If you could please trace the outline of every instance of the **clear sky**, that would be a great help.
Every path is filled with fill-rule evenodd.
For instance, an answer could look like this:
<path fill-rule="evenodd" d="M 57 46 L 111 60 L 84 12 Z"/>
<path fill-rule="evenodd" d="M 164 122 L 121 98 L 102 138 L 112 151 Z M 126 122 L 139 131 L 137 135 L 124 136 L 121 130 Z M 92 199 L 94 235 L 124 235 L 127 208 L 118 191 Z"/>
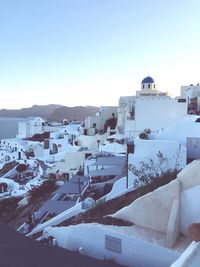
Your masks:
<path fill-rule="evenodd" d="M 30 106 L 34 104 L 46 104 L 55 103 L 69 106 L 82 105 L 117 105 L 119 96 L 134 95 L 136 90 L 140 89 L 141 80 L 148 75 L 153 77 L 161 90 L 168 91 L 173 95 L 178 95 L 181 85 L 195 84 L 200 82 L 200 0 L 52 0 L 0 0 L 0 108 L 18 108 Z"/>

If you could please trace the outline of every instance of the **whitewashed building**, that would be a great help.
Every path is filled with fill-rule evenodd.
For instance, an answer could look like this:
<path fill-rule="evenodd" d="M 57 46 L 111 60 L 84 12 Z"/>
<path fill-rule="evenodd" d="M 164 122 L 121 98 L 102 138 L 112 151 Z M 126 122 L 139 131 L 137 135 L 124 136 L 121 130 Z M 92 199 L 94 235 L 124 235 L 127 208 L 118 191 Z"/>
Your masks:
<path fill-rule="evenodd" d="M 198 83 L 199 84 L 195 85 L 192 84 L 188 86 L 181 86 L 181 96 L 185 98 L 187 98 L 188 102 L 188 110 L 190 114 L 200 114 L 200 84 Z"/>
<path fill-rule="evenodd" d="M 26 159 L 26 155 L 24 153 L 25 149 L 24 148 L 24 143 L 22 140 L 14 138 L 10 138 L 12 139 L 4 139 L 0 140 L 0 164 L 3 164 L 8 162 L 11 161 L 19 159 Z"/>
<path fill-rule="evenodd" d="M 171 126 L 156 136 L 156 139 L 165 140 L 174 140 L 178 142 L 180 143 L 178 144 L 184 145 L 187 149 L 187 158 L 190 159 L 199 159 L 200 157 L 200 123 L 199 121 L 200 117 L 193 115 L 188 115 L 185 119 L 185 120 L 175 124 Z"/>
<path fill-rule="evenodd" d="M 198 196 L 200 188 L 199 161 L 194 161 L 179 173 L 176 179 L 168 184 L 157 189 L 137 199 L 131 204 L 121 209 L 111 216 L 116 218 L 132 222 L 133 226 L 121 226 L 103 225 L 96 223 L 74 225 L 65 227 L 55 227 L 56 224 L 61 223 L 61 215 L 48 222 L 43 226 L 55 226 L 53 227 L 46 227 L 44 231 L 44 236 L 54 238 L 58 246 L 74 251 L 78 251 L 84 255 L 88 255 L 95 258 L 111 260 L 117 263 L 129 266 L 137 266 L 144 267 L 148 266 L 159 267 L 173 266 L 174 267 L 199 267 L 200 251 L 199 242 L 191 242 L 184 228 L 188 229 L 189 225 L 200 219 L 199 214 Z M 95 232 L 95 237 L 98 237 L 98 243 L 93 237 Z M 36 231 L 41 231 L 42 224 Z"/>
<path fill-rule="evenodd" d="M 181 120 L 187 113 L 187 103 L 186 99 L 180 98 L 172 98 L 168 96 L 166 92 L 162 92 L 158 90 L 153 78 L 148 76 L 142 80 L 141 85 L 141 90 L 136 92 L 136 96 L 132 97 L 128 97 L 120 98 L 118 113 L 118 122 L 117 126 L 118 132 L 122 133 L 124 132 L 126 138 L 134 137 L 148 128 L 154 132 L 162 131 L 171 125 Z"/>
<path fill-rule="evenodd" d="M 105 121 L 113 117 L 117 117 L 117 106 L 102 106 L 99 108 L 99 112 L 97 112 L 95 116 L 90 116 L 86 118 L 85 123 L 85 128 L 87 131 L 87 135 L 95 135 L 98 131 L 102 131 L 104 128 Z"/>
<path fill-rule="evenodd" d="M 19 122 L 18 127 L 18 133 L 17 137 L 22 138 L 27 138 L 31 137 L 36 134 L 39 134 L 43 132 L 44 122 L 44 120 L 42 118 L 38 117 L 27 117 L 27 119 Z"/>
<path fill-rule="evenodd" d="M 124 133 L 124 130 L 131 128 L 131 126 L 135 116 L 135 102 L 136 96 L 121 96 L 119 100 L 118 109 L 118 118 L 117 127 L 118 133 Z"/>

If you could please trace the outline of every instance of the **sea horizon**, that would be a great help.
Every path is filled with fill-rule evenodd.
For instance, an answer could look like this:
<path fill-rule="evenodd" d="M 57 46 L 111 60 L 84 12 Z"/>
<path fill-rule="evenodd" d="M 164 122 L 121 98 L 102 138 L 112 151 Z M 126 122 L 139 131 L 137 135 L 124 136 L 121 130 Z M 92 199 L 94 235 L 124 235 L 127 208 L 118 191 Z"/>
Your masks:
<path fill-rule="evenodd" d="M 19 121 L 24 119 L 25 118 L 15 117 L 0 117 L 0 140 L 5 139 L 11 138 L 15 138 L 18 132 L 18 123 Z"/>

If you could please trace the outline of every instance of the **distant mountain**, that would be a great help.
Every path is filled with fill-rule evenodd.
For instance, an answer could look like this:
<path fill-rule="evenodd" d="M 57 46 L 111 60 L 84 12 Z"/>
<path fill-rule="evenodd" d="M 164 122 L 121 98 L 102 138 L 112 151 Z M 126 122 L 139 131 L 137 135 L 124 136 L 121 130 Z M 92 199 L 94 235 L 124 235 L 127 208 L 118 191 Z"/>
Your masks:
<path fill-rule="evenodd" d="M 77 120 L 84 121 L 87 116 L 94 115 L 99 109 L 98 107 L 90 106 L 78 106 L 72 107 L 62 106 L 54 111 L 54 112 L 47 117 L 48 121 L 60 121 L 64 119 L 73 120 Z"/>
<path fill-rule="evenodd" d="M 26 117 L 33 116 L 34 117 L 39 116 L 45 119 L 46 118 L 53 112 L 57 109 L 61 107 L 62 107 L 62 105 L 52 104 L 48 105 L 33 105 L 33 106 L 29 108 L 25 108 L 13 110 L 3 109 L 0 110 L 0 117 L 20 117 L 24 118 Z"/>
<path fill-rule="evenodd" d="M 51 104 L 49 105 L 35 105 L 29 108 L 25 108 L 13 110 L 7 109 L 1 109 L 0 112 L 0 117 L 18 117 L 25 118 L 31 116 L 35 117 L 38 116 L 48 120 L 49 121 L 60 121 L 64 119 L 72 120 L 76 119 L 77 120 L 84 120 L 87 116 L 92 115 L 93 115 L 98 111 L 98 107 L 86 106 L 68 107 L 60 105 L 55 104 Z"/>

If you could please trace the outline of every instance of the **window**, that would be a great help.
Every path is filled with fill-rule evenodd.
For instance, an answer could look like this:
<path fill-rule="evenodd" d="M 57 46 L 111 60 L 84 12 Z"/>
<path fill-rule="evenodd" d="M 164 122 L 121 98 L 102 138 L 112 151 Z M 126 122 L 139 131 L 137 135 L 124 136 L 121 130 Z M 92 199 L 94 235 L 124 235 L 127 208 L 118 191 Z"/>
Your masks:
<path fill-rule="evenodd" d="M 59 195 L 58 194 L 54 194 L 56 195 L 52 194 L 53 196 L 52 195 L 51 200 L 57 199 L 55 198 Z"/>
<path fill-rule="evenodd" d="M 67 196 L 67 194 L 66 193 L 62 193 L 58 198 L 57 200 L 60 201 L 60 200 L 64 200 Z"/>
<path fill-rule="evenodd" d="M 144 83 L 142 87 L 144 89 L 145 88 Z"/>
<path fill-rule="evenodd" d="M 185 103 L 186 101 L 186 99 L 180 99 L 179 97 L 178 102 L 181 103 Z"/>
<path fill-rule="evenodd" d="M 148 84 L 148 88 L 150 89 L 150 84 Z"/>

